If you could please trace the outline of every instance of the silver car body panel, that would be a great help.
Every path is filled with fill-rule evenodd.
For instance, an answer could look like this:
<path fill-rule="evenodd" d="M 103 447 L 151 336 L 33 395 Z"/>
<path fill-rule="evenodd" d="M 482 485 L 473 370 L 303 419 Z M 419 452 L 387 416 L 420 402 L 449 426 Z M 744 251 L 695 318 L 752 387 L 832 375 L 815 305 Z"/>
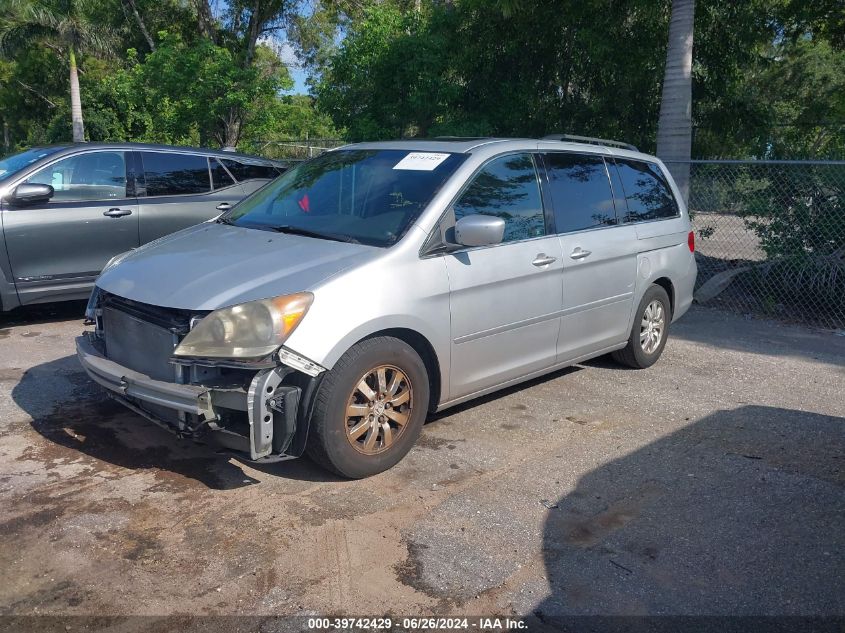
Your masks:
<path fill-rule="evenodd" d="M 585 144 L 513 139 L 491 139 L 460 142 L 444 141 L 363 143 L 347 147 L 469 153 L 467 158 L 439 190 L 401 241 L 386 249 L 214 224 L 202 224 L 139 249 L 99 278 L 98 287 L 120 296 L 153 305 L 207 311 L 255 299 L 306 291 L 315 295 L 308 313 L 285 343 L 285 348 L 330 371 L 340 357 L 359 340 L 385 331 L 408 330 L 426 340 L 438 366 L 440 391 L 435 408 L 440 409 L 625 346 L 633 323 L 634 311 L 646 289 L 657 280 L 669 280 L 673 304 L 673 320 L 683 315 L 691 303 L 697 265 L 686 243 L 690 225 L 687 209 L 665 166 L 656 158 L 635 152 Z M 563 151 L 646 160 L 658 165 L 670 184 L 680 209 L 679 217 L 638 224 L 625 224 L 432 255 L 421 251 L 466 183 L 490 158 L 510 152 Z M 546 257 L 550 263 L 538 266 L 534 261 Z M 585 251 L 592 253 L 588 258 L 576 256 Z"/>
<path fill-rule="evenodd" d="M 223 202 L 233 205 L 269 181 L 265 179 L 245 180 L 230 186 L 205 193 L 168 196 L 113 198 L 80 202 L 59 200 L 22 206 L 10 204 L 7 198 L 16 186 L 40 170 L 68 157 L 100 152 L 123 152 L 128 171 L 131 164 L 130 153 L 146 151 L 241 160 L 271 165 L 271 161 L 239 154 L 196 148 L 178 148 L 148 144 L 86 143 L 62 147 L 29 165 L 0 184 L 0 312 L 22 305 L 52 301 L 87 299 L 103 266 L 114 256 L 162 236 L 209 219 L 220 214 L 216 207 Z M 129 213 L 109 217 L 102 214 L 115 208 Z"/>
<path fill-rule="evenodd" d="M 114 294 L 152 305 L 204 311 L 253 300 L 293 293 L 310 288 L 345 269 L 381 255 L 385 251 L 374 247 L 315 239 L 301 236 L 281 234 L 206 222 L 146 245 L 130 253 L 117 267 L 105 271 L 97 282 L 99 287 Z M 157 280 L 154 284 L 148 283 L 149 278 Z"/>

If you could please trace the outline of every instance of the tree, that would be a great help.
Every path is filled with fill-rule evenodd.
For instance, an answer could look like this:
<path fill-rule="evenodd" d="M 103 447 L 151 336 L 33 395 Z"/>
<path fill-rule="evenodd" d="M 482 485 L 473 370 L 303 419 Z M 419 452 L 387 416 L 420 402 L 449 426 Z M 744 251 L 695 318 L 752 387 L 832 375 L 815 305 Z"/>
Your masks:
<path fill-rule="evenodd" d="M 69 66 L 69 78 L 71 107 L 72 137 L 74 142 L 84 142 L 85 138 L 76 54 L 84 52 L 101 53 L 112 51 L 115 35 L 111 30 L 89 21 L 85 9 L 89 0 L 11 0 L 9 4 L 10 15 L 0 31 L 0 51 L 7 55 L 31 45 L 35 42 L 41 42 L 50 49 L 67 59 Z"/>
<path fill-rule="evenodd" d="M 215 18 L 208 0 L 194 0 L 200 33 L 214 44 L 228 49 L 241 70 L 248 72 L 256 68 L 257 54 L 261 40 L 283 29 L 297 5 L 297 0 L 230 0 L 224 4 L 222 12 Z M 245 113 L 237 98 L 223 118 L 224 125 L 223 142 L 224 146 L 234 147 L 241 136 Z"/>
<path fill-rule="evenodd" d="M 657 135 L 657 155 L 666 162 L 685 200 L 689 197 L 689 163 L 692 145 L 692 60 L 695 0 L 672 0 L 672 9 L 669 30 L 669 38 L 667 50 Z"/>

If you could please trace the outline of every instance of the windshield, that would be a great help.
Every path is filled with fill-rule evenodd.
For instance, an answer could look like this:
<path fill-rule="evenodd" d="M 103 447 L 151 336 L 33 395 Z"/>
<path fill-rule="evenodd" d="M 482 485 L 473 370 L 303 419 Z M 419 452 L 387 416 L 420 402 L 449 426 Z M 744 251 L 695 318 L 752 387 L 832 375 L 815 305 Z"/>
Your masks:
<path fill-rule="evenodd" d="M 241 203 L 218 221 L 245 227 L 294 233 L 379 246 L 390 246 L 400 239 L 421 213 L 437 191 L 466 157 L 461 154 L 407 151 L 403 150 L 351 150 L 332 151 L 297 166 Z"/>
<path fill-rule="evenodd" d="M 42 158 L 59 151 L 60 147 L 46 147 L 44 148 L 34 148 L 0 159 L 0 182 L 12 177 L 15 173 Z"/>

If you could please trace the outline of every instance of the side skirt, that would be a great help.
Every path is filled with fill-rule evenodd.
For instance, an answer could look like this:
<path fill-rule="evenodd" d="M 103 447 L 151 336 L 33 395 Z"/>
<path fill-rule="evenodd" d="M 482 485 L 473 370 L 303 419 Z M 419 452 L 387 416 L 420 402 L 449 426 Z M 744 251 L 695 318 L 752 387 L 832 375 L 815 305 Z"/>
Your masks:
<path fill-rule="evenodd" d="M 446 402 L 442 403 L 437 407 L 436 412 L 440 412 L 449 408 L 508 387 L 522 383 L 576 364 L 611 352 L 625 347 L 627 341 L 620 344 L 610 346 L 594 352 L 560 363 L 555 364 L 544 369 L 535 371 L 515 379 L 510 380 Z"/>

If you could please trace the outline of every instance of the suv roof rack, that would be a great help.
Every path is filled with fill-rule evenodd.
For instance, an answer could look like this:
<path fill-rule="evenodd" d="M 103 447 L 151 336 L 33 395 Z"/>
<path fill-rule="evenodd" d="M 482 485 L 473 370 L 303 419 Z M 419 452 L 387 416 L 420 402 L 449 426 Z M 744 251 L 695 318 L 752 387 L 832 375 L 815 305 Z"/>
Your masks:
<path fill-rule="evenodd" d="M 617 147 L 633 151 L 640 151 L 634 145 L 618 141 L 604 139 L 592 137 L 581 136 L 566 134 L 552 134 L 543 136 L 541 140 L 548 140 L 567 141 L 597 145 Z"/>

